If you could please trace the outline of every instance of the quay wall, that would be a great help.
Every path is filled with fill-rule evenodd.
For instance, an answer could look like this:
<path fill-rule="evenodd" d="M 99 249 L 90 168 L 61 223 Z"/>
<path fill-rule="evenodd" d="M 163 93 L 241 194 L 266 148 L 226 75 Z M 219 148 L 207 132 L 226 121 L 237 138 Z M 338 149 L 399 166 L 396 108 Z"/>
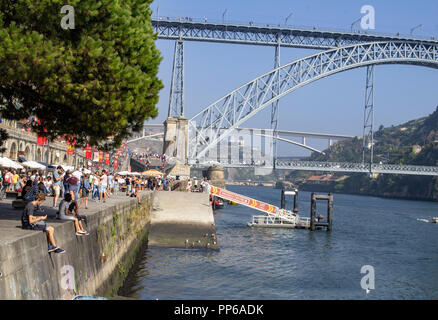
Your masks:
<path fill-rule="evenodd" d="M 30 232 L 20 231 L 20 237 L 3 238 L 0 244 L 0 299 L 70 299 L 77 295 L 87 295 L 114 296 L 121 285 L 133 263 L 138 251 L 148 238 L 151 219 L 152 205 L 154 196 L 152 192 L 144 192 L 142 196 L 142 204 L 138 205 L 135 198 L 127 199 L 87 215 L 87 222 L 86 229 L 90 232 L 90 236 L 75 236 L 73 221 L 58 222 L 49 220 L 48 224 L 54 226 L 56 244 L 66 250 L 64 254 L 48 253 L 46 235 L 39 231 Z M 7 230 L 0 228 L 1 233 Z"/>

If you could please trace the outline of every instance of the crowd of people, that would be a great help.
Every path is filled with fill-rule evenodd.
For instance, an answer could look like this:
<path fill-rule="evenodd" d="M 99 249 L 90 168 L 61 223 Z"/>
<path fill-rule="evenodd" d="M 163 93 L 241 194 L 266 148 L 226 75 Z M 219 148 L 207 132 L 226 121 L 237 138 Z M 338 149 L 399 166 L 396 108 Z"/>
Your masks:
<path fill-rule="evenodd" d="M 131 155 L 131 157 L 141 162 L 145 163 L 149 160 L 147 159 L 158 159 L 163 162 L 167 162 L 166 161 L 168 158 L 169 157 L 165 154 L 151 153 L 147 153 L 133 152 Z"/>
<path fill-rule="evenodd" d="M 150 177 L 123 175 L 105 170 L 92 172 L 84 169 L 64 170 L 62 166 L 58 166 L 53 172 L 46 172 L 35 170 L 0 170 L 0 183 L 2 191 L 17 192 L 17 199 L 21 199 L 24 203 L 24 209 L 22 215 L 22 229 L 41 230 L 46 232 L 48 240 L 48 252 L 62 253 L 66 251 L 56 246 L 54 235 L 54 228 L 46 224 L 47 216 L 41 206 L 49 196 L 54 197 L 50 205 L 57 210 L 57 219 L 74 221 L 76 236 L 90 235 L 85 229 L 86 217 L 79 214 L 79 209 L 88 209 L 88 202 L 92 201 L 105 203 L 114 193 L 136 198 L 140 205 L 141 201 L 138 191 L 142 190 L 171 191 L 177 177 Z M 204 179 L 187 179 L 187 191 L 196 192 L 207 192 L 208 182 Z"/>
<path fill-rule="evenodd" d="M 192 179 L 188 179 L 187 182 L 186 191 L 191 192 L 208 192 L 208 190 L 207 189 L 209 184 L 207 179 L 205 178 L 204 178 L 200 180 L 195 177 Z"/>
<path fill-rule="evenodd" d="M 158 168 L 162 170 L 163 170 L 166 165 L 167 161 L 168 163 L 169 158 L 166 154 L 150 153 L 144 153 L 134 152 L 136 153 L 132 153 L 131 157 L 141 163 L 145 164 L 146 168 L 146 170 L 148 170 L 152 168 Z"/>

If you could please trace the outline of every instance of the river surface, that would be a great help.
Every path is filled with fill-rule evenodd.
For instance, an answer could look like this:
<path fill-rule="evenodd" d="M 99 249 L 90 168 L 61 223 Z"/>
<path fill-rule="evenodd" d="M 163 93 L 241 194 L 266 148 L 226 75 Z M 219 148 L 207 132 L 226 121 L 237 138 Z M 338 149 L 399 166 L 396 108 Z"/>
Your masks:
<path fill-rule="evenodd" d="M 426 219 L 430 216 L 438 216 L 438 203 L 396 200 L 362 196 L 334 194 L 333 227 L 332 232 L 286 229 L 249 228 L 246 223 L 259 212 L 239 205 L 229 206 L 215 212 L 215 220 L 220 251 L 164 248 L 146 248 L 139 262 L 133 269 L 121 291 L 123 295 L 143 299 L 347 299 L 438 299 L 438 224 L 427 223 L 418 219 Z M 263 187 L 229 186 L 229 190 L 249 196 L 279 206 L 281 190 Z M 361 278 L 371 273 L 361 274 L 361 267 L 368 264 L 374 268 L 375 289 L 367 293 L 361 288 Z M 300 215 L 308 218 L 310 207 L 310 192 L 299 192 Z M 326 202 L 322 201 L 317 204 L 317 212 L 325 215 Z M 292 206 L 292 199 L 288 199 L 287 207 Z"/>

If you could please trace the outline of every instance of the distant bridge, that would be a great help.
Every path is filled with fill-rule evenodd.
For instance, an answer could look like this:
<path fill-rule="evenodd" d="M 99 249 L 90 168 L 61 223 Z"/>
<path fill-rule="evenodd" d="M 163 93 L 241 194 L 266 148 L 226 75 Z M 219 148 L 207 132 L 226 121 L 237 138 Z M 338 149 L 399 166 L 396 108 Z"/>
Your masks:
<path fill-rule="evenodd" d="M 296 145 L 314 152 L 323 153 L 323 152 L 319 150 L 308 145 L 306 138 L 315 139 L 327 139 L 329 148 L 332 145 L 334 140 L 339 141 L 347 139 L 352 139 L 356 136 L 338 134 L 316 133 L 305 132 L 285 130 L 278 130 L 277 132 L 278 136 L 274 136 L 265 134 L 260 134 L 260 135 L 279 140 L 287 143 Z M 156 139 L 164 135 L 164 125 L 160 124 L 145 124 L 142 132 L 133 135 L 130 140 L 127 141 L 127 143 L 131 143 L 145 139 Z M 263 132 L 265 129 L 247 128 L 236 128 L 234 133 L 238 134 L 243 131 L 244 132 L 252 133 L 257 132 Z M 302 143 L 282 138 L 280 136 L 298 137 L 302 139 Z M 155 132 L 157 131 L 163 131 L 161 132 Z"/>
<path fill-rule="evenodd" d="M 392 174 L 415 175 L 438 176 L 438 167 L 426 166 L 400 165 L 388 164 L 372 164 L 370 168 L 370 164 L 338 162 L 328 162 L 306 161 L 292 161 L 276 160 L 275 169 L 286 170 L 320 171 L 329 172 L 360 173 Z M 254 165 L 233 164 L 227 163 L 221 163 L 221 166 L 228 168 L 237 168 L 254 167 Z M 267 169 L 274 169 L 273 167 L 261 165 L 260 168 Z"/>

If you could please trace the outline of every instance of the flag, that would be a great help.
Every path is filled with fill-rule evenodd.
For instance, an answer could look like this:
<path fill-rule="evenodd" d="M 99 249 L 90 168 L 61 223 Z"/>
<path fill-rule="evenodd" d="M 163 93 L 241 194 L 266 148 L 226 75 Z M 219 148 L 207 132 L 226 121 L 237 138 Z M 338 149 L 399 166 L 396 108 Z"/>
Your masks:
<path fill-rule="evenodd" d="M 98 162 L 99 160 L 99 153 L 97 150 L 95 153 L 94 151 L 94 156 L 93 160 L 94 162 Z"/>
<path fill-rule="evenodd" d="M 99 159 L 99 162 L 103 162 L 104 160 L 104 152 L 103 151 L 99 151 L 99 157 L 98 155 Z"/>
<path fill-rule="evenodd" d="M 110 153 L 105 153 L 105 165 L 109 165 L 110 159 Z"/>
<path fill-rule="evenodd" d="M 118 159 L 115 159 L 114 162 L 114 170 L 117 170 L 118 164 Z"/>

